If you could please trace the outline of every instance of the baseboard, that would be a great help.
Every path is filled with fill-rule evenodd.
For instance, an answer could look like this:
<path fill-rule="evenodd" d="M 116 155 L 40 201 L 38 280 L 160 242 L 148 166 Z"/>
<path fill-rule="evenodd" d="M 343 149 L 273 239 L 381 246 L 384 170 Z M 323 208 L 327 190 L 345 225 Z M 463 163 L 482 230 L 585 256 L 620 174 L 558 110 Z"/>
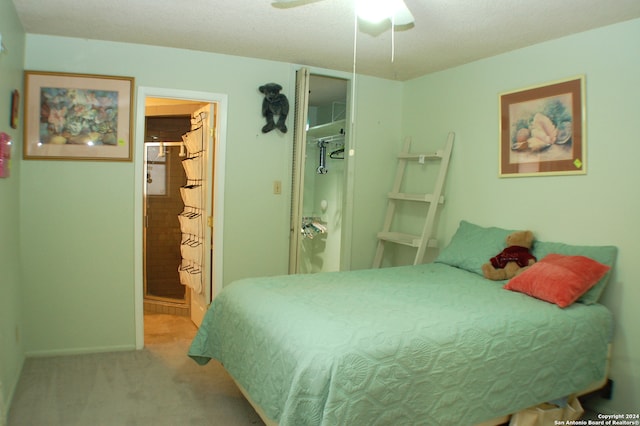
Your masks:
<path fill-rule="evenodd" d="M 6 426 L 8 423 L 9 412 L 11 408 L 12 401 L 16 391 L 22 372 L 24 366 L 24 362 L 25 358 L 23 357 L 20 365 L 19 372 L 15 381 L 11 386 L 11 389 L 9 389 L 9 392 L 5 397 L 3 384 L 0 380 L 0 426 Z"/>
<path fill-rule="evenodd" d="M 132 351 L 137 349 L 134 343 L 130 345 L 121 345 L 101 347 L 74 348 L 36 351 L 26 351 L 26 358 L 48 357 L 57 356 L 78 355 L 96 353 L 113 352 Z"/>
<path fill-rule="evenodd" d="M 7 422 L 8 412 L 8 407 L 11 403 L 9 401 L 5 406 L 5 401 L 2 381 L 0 381 L 0 426 L 5 426 Z"/>

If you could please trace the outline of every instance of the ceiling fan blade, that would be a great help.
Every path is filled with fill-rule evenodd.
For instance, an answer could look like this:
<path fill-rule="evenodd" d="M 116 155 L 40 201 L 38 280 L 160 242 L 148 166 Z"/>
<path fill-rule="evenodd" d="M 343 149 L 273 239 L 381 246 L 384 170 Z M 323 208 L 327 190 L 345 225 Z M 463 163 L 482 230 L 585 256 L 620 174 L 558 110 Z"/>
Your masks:
<path fill-rule="evenodd" d="M 305 5 L 317 2 L 323 0 L 272 0 L 271 4 L 273 7 L 283 9 L 296 7 Z"/>
<path fill-rule="evenodd" d="M 409 25 L 414 23 L 414 18 L 408 7 L 406 5 L 403 0 L 397 0 L 401 7 L 397 10 L 394 16 L 394 20 L 393 21 L 395 26 L 404 26 Z"/>

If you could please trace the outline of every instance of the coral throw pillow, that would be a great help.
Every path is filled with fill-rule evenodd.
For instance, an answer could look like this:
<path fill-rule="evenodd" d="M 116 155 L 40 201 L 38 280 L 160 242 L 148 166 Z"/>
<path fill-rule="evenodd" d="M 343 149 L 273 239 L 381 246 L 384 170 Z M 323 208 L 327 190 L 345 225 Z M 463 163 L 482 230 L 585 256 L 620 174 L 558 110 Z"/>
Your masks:
<path fill-rule="evenodd" d="M 569 306 L 577 300 L 592 287 L 609 271 L 610 267 L 585 256 L 572 256 L 556 254 L 549 254 L 520 274 L 509 281 L 503 288 L 523 293 L 528 295 L 557 305 L 563 308 Z"/>

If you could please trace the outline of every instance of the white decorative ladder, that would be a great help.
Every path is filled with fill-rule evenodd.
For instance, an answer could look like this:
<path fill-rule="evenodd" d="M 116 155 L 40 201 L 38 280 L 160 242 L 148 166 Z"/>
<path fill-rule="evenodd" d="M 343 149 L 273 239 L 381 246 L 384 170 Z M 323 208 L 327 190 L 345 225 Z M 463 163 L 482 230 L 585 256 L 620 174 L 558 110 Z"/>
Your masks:
<path fill-rule="evenodd" d="M 447 172 L 455 134 L 450 132 L 444 148 L 433 153 L 410 153 L 411 139 L 407 140 L 402 151 L 398 156 L 398 163 L 395 180 L 392 191 L 388 195 L 388 206 L 382 231 L 377 234 L 378 242 L 377 249 L 373 264 L 373 268 L 380 268 L 383 259 L 385 244 L 389 242 L 417 248 L 413 265 L 422 263 L 427 247 L 437 247 L 437 241 L 433 240 L 434 232 L 434 224 L 438 207 L 444 202 L 443 189 Z M 422 163 L 430 162 L 439 163 L 439 170 L 432 192 L 419 194 L 400 192 L 406 168 L 409 161 L 416 161 Z M 397 203 L 406 201 L 424 203 L 428 204 L 427 213 L 421 235 L 414 235 L 391 231 Z"/>

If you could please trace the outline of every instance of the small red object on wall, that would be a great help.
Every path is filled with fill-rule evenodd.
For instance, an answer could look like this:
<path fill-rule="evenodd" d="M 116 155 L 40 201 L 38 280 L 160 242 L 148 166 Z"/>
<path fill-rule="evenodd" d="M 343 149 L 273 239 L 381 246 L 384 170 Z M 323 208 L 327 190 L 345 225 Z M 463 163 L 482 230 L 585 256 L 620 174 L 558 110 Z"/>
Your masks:
<path fill-rule="evenodd" d="M 3 132 L 0 132 L 0 178 L 9 177 L 9 168 L 11 153 L 11 137 L 7 134 Z"/>

